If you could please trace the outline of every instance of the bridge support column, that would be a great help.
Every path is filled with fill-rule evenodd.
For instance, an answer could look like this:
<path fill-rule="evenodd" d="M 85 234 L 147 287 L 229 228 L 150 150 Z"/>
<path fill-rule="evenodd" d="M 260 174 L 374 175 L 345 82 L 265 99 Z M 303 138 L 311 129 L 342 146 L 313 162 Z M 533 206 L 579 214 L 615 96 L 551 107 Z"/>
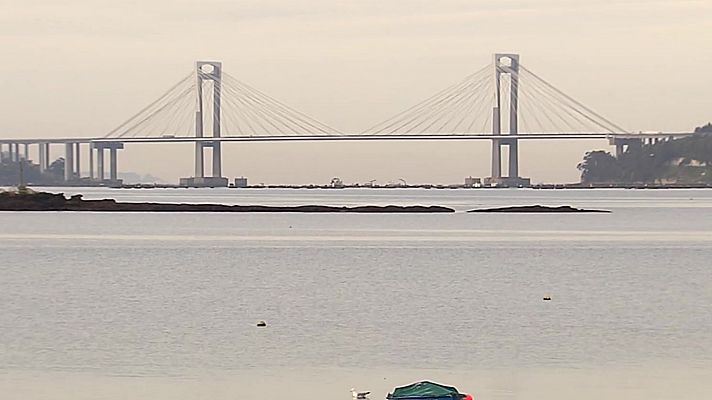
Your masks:
<path fill-rule="evenodd" d="M 64 178 L 65 182 L 73 181 L 74 177 L 74 170 L 73 172 L 74 164 L 74 154 L 73 156 L 74 148 L 74 143 L 65 143 L 65 149 Z"/>
<path fill-rule="evenodd" d="M 115 147 L 111 147 L 110 150 L 110 172 L 109 170 L 110 181 L 115 182 L 119 181 L 118 180 L 117 161 L 117 148 Z"/>
<path fill-rule="evenodd" d="M 45 157 L 45 170 L 48 170 L 50 165 L 51 165 L 50 144 L 50 143 L 44 143 L 43 145 L 45 149 L 44 153 Z"/>
<path fill-rule="evenodd" d="M 530 186 L 530 181 L 526 178 L 520 178 L 519 173 L 519 155 L 517 138 L 507 138 L 508 135 L 518 135 L 518 109 L 519 63 L 519 54 L 494 54 L 495 72 L 495 96 L 496 104 L 493 110 L 493 137 L 498 135 L 499 139 L 492 138 L 492 166 L 491 177 L 485 179 L 485 183 L 494 186 Z M 510 88 L 508 97 L 509 105 L 508 134 L 502 134 L 502 120 L 501 115 L 502 105 L 502 75 L 508 75 Z M 508 147 L 508 175 L 502 177 L 501 154 L 503 145 Z"/>
<path fill-rule="evenodd" d="M 196 88 L 197 106 L 195 114 L 195 138 L 204 138 L 207 130 L 211 130 L 210 137 L 221 138 L 221 93 L 222 67 L 220 62 L 212 61 L 197 61 L 196 66 L 196 74 L 197 84 Z M 222 176 L 221 141 L 206 142 L 195 142 L 195 161 L 194 176 L 189 178 L 182 178 L 179 183 L 184 186 L 203 187 L 224 187 L 228 185 L 228 180 Z M 211 175 L 206 177 L 205 168 L 205 151 L 207 147 L 211 148 Z M 203 95 L 203 86 L 205 82 L 212 82 L 212 101 L 206 102 Z M 212 112 L 212 127 L 206 129 L 204 115 L 205 111 Z"/>
<path fill-rule="evenodd" d="M 49 154 L 49 143 L 38 143 L 38 152 L 39 164 L 40 172 L 46 172 L 49 168 L 50 163 Z"/>
<path fill-rule="evenodd" d="M 643 146 L 644 142 L 644 138 L 630 138 L 632 137 L 622 138 L 613 137 L 609 139 L 609 144 L 615 146 L 615 157 L 619 158 L 626 152 L 633 150 L 639 149 Z"/>
<path fill-rule="evenodd" d="M 77 179 L 81 179 L 81 170 L 80 149 L 81 151 L 80 143 L 75 143 L 74 160 L 74 172 L 75 176 Z"/>
<path fill-rule="evenodd" d="M 97 153 L 97 180 L 101 182 L 102 180 L 103 182 L 105 178 L 104 165 L 105 167 L 104 158 L 104 147 L 98 145 L 96 149 Z"/>
<path fill-rule="evenodd" d="M 45 161 L 44 144 L 42 143 L 38 143 L 38 159 L 39 169 L 41 173 L 45 172 L 46 170 L 45 165 Z"/>
<path fill-rule="evenodd" d="M 197 178 L 204 178 L 204 148 L 202 142 L 195 142 L 195 167 L 194 176 Z"/>
<path fill-rule="evenodd" d="M 125 144 L 118 142 L 93 142 L 90 146 L 90 151 L 96 150 L 97 154 L 96 155 L 96 180 L 107 184 L 113 186 L 121 185 L 122 181 L 118 177 L 118 150 L 123 149 Z M 108 180 L 105 171 L 105 150 L 109 150 L 109 169 Z M 93 159 L 90 159 L 91 168 L 93 171 Z"/>
<path fill-rule="evenodd" d="M 508 177 L 513 178 L 519 179 L 518 152 L 518 139 L 514 139 L 510 141 L 508 146 L 509 148 L 509 154 Z"/>
<path fill-rule="evenodd" d="M 90 142 L 88 145 L 88 150 L 89 170 L 89 179 L 92 180 L 94 179 L 94 148 L 93 143 Z"/>
<path fill-rule="evenodd" d="M 222 177 L 221 164 L 221 142 L 213 142 L 212 151 L 213 164 L 212 167 L 212 178 L 218 178 Z"/>
<path fill-rule="evenodd" d="M 29 160 L 30 159 L 29 154 L 29 143 L 24 143 L 24 158 L 25 160 Z"/>
<path fill-rule="evenodd" d="M 494 179 L 499 179 L 502 177 L 501 170 L 501 142 L 497 139 L 492 139 L 492 148 L 491 152 L 492 156 L 491 177 Z"/>
<path fill-rule="evenodd" d="M 616 143 L 615 146 L 615 156 L 616 158 L 620 158 L 624 152 L 625 151 L 624 144 L 622 143 Z"/>
<path fill-rule="evenodd" d="M 222 81 L 221 65 L 217 66 L 214 66 L 212 77 L 213 83 L 213 122 L 212 133 L 214 138 L 221 138 L 221 98 L 222 94 L 221 89 L 221 79 Z M 221 163 L 221 141 L 212 141 L 212 178 L 222 178 Z"/>

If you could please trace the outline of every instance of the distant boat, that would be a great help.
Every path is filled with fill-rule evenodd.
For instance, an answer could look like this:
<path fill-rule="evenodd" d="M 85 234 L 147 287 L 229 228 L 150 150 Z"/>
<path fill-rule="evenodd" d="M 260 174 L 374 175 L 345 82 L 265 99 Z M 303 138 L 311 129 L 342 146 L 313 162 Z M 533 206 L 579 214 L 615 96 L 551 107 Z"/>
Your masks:
<path fill-rule="evenodd" d="M 387 394 L 387 399 L 392 400 L 472 400 L 472 395 L 461 393 L 454 387 L 444 385 L 428 381 L 421 381 L 406 386 L 395 388 L 392 393 Z"/>

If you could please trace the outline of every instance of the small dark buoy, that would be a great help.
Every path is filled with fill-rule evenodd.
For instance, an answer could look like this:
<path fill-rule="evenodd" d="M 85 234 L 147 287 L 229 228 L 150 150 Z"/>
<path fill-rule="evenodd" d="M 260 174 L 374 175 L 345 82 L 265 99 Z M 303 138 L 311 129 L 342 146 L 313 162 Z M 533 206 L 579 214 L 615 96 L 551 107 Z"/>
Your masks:
<path fill-rule="evenodd" d="M 551 297 L 547 295 L 548 296 L 543 297 L 543 300 L 546 301 L 551 301 L 552 299 Z"/>
<path fill-rule="evenodd" d="M 267 325 L 265 321 L 259 321 L 256 326 L 259 327 L 266 327 Z"/>

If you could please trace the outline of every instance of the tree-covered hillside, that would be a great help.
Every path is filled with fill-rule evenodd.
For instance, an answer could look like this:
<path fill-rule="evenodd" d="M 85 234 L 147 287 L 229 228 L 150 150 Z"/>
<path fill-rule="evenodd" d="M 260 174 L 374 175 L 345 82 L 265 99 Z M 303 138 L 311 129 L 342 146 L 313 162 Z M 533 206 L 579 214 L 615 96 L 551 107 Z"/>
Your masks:
<path fill-rule="evenodd" d="M 618 158 L 605 151 L 595 151 L 586 153 L 582 162 L 577 167 L 582 172 L 581 183 L 712 183 L 712 124 L 709 124 L 696 128 L 694 136 L 647 145 L 631 146 Z"/>
<path fill-rule="evenodd" d="M 64 159 L 60 158 L 51 163 L 47 171 L 41 173 L 39 165 L 24 160 L 21 162 L 15 162 L 9 161 L 9 157 L 4 157 L 0 164 L 0 186 L 11 186 L 20 185 L 21 175 L 24 184 L 42 184 L 40 185 L 62 184 L 64 177 Z"/>

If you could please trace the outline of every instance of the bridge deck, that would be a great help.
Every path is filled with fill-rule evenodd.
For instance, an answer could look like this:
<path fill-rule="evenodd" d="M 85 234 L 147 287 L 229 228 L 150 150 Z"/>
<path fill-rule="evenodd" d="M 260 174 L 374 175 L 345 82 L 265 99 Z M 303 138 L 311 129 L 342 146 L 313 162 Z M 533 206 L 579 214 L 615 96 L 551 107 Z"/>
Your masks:
<path fill-rule="evenodd" d="M 209 137 L 165 137 L 111 138 L 89 138 L 85 137 L 67 138 L 28 138 L 0 139 L 0 143 L 17 143 L 21 144 L 48 143 L 109 143 L 113 142 L 126 143 L 168 143 L 223 142 L 266 142 L 289 141 L 395 141 L 467 140 L 517 139 L 528 140 L 580 140 L 603 139 L 640 139 L 678 137 L 690 136 L 695 133 L 689 132 L 664 133 L 617 134 L 593 133 L 520 134 L 516 135 L 468 134 L 403 134 L 373 135 L 355 134 L 303 136 L 289 135 L 259 136 L 225 136 L 217 138 Z"/>

